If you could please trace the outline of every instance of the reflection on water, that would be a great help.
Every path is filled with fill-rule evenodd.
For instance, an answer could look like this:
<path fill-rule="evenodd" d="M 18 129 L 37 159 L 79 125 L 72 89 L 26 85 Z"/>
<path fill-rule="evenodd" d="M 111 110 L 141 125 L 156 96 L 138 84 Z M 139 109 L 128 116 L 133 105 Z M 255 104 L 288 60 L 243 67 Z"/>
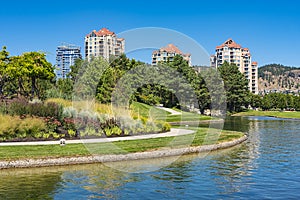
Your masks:
<path fill-rule="evenodd" d="M 0 199 L 52 199 L 53 194 L 61 187 L 61 180 L 62 182 L 61 175 L 63 173 L 55 170 L 53 170 L 50 172 L 45 168 L 41 168 L 38 173 L 33 169 L 18 169 L 6 170 L 0 171 L 1 182 L 0 183 Z"/>
<path fill-rule="evenodd" d="M 230 149 L 213 152 L 204 157 L 200 155 L 191 155 L 183 156 L 172 164 L 158 170 L 140 173 L 130 173 L 114 170 L 122 167 L 137 170 L 142 166 L 154 169 L 162 163 L 167 162 L 168 158 L 112 163 L 115 167 L 99 164 L 41 168 L 1 170 L 0 175 L 1 180 L 0 187 L 0 199 L 200 199 L 272 199 L 276 198 L 293 199 L 299 199 L 300 181 L 300 139 L 299 135 L 300 131 L 299 121 L 287 120 L 281 120 L 270 118 L 236 117 L 227 119 L 224 125 L 224 129 L 237 130 L 247 132 L 250 139 L 245 143 Z"/>

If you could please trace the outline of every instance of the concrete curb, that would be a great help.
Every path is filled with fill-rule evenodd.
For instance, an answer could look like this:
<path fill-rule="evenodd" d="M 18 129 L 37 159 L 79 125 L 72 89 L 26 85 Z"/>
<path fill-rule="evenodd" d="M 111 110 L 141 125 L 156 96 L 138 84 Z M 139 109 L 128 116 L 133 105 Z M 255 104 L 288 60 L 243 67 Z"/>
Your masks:
<path fill-rule="evenodd" d="M 78 157 L 63 157 L 59 158 L 39 159 L 29 159 L 10 161 L 0 161 L 0 169 L 17 168 L 41 167 L 50 166 L 68 165 L 81 164 L 100 163 L 109 162 L 124 161 L 133 160 L 146 159 L 166 157 L 173 156 L 177 156 L 194 153 L 207 152 L 232 147 L 246 141 L 248 137 L 245 135 L 238 139 L 231 141 L 218 144 L 200 146 L 174 149 L 160 150 L 148 152 L 144 152 L 132 153 L 121 155 L 101 155 Z"/>

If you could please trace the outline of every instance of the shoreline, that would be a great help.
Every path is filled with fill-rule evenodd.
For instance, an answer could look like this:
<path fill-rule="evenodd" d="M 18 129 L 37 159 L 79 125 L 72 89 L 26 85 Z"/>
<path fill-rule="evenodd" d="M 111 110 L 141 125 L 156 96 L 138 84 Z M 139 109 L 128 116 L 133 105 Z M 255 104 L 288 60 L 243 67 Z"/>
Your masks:
<path fill-rule="evenodd" d="M 243 136 L 234 140 L 217 144 L 191 147 L 172 149 L 141 152 L 125 154 L 101 155 L 96 155 L 76 157 L 45 158 L 39 159 L 27 159 L 8 161 L 0 161 L 0 169 L 21 168 L 43 167 L 54 166 L 68 165 L 83 164 L 102 163 L 122 161 L 138 160 L 147 159 L 166 157 L 177 156 L 196 153 L 207 152 L 212 151 L 229 148 L 245 142 L 248 138 L 247 134 Z"/>
<path fill-rule="evenodd" d="M 255 116 L 268 117 L 272 117 L 281 119 L 292 120 L 300 120 L 300 115 L 296 117 L 294 116 L 281 116 L 277 114 L 284 113 L 298 113 L 296 112 L 292 112 L 286 111 L 282 112 L 278 111 L 251 111 L 249 112 L 241 112 L 230 115 L 233 117 L 244 117 Z"/>
<path fill-rule="evenodd" d="M 211 120 L 205 120 L 191 121 L 187 121 L 171 122 L 167 122 L 171 125 L 193 125 L 204 124 L 208 124 L 213 123 L 211 124 L 217 123 L 221 123 L 223 122 L 224 124 L 224 119 L 213 119 Z"/>

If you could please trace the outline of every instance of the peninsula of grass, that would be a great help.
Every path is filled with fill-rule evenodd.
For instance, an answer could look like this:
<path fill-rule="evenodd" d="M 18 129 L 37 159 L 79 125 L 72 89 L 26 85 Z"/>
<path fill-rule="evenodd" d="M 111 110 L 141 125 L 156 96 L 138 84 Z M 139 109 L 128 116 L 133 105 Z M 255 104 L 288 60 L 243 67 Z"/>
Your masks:
<path fill-rule="evenodd" d="M 222 130 L 216 130 L 210 129 L 193 127 L 195 128 L 189 128 L 195 130 L 194 134 L 172 137 L 167 137 L 148 139 L 121 141 L 110 143 L 79 144 L 66 144 L 65 146 L 55 145 L 22 146 L 0 146 L 0 160 L 36 159 L 40 158 L 44 159 L 62 157 L 74 157 L 96 155 L 101 155 L 122 154 L 140 152 L 151 151 L 163 148 L 167 148 L 172 149 L 193 146 L 200 146 L 231 141 L 240 138 L 245 135 L 240 132 Z"/>
<path fill-rule="evenodd" d="M 259 111 L 249 110 L 251 111 L 237 113 L 231 116 L 265 116 L 272 117 L 283 118 L 296 119 L 300 119 L 300 112 L 282 111 Z"/>
<path fill-rule="evenodd" d="M 162 149 L 173 149 L 194 146 L 201 146 L 226 142 L 241 138 L 245 135 L 240 132 L 229 131 L 225 130 L 219 130 L 196 127 L 188 127 L 196 132 L 195 133 L 187 135 L 146 139 L 121 141 L 109 143 L 79 144 L 67 144 L 64 146 L 56 145 L 8 146 L 0 146 L 0 161 L 26 160 L 29 159 L 43 159 L 71 157 L 78 157 L 96 155 L 116 155 L 140 152 L 149 152 Z M 131 106 L 131 113 L 133 118 L 140 118 L 165 121 L 168 122 L 193 121 L 204 120 L 212 120 L 213 117 L 201 115 L 194 113 L 185 112 L 178 110 L 182 114 L 178 115 L 172 115 L 166 111 L 158 108 L 137 102 L 133 102 Z M 102 113 L 109 113 L 111 112 L 109 107 L 104 105 L 97 105 L 97 110 Z M 61 102 L 66 106 L 70 106 L 68 101 Z"/>

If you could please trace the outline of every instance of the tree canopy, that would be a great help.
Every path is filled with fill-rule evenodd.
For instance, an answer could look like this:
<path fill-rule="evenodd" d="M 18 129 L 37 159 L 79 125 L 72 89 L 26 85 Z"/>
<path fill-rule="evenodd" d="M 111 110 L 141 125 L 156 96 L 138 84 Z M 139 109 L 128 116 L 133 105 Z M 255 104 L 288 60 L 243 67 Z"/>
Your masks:
<path fill-rule="evenodd" d="M 21 55 L 9 57 L 9 54 L 4 46 L 0 54 L 0 85 L 1 95 L 12 95 L 16 94 L 20 97 L 21 96 L 29 97 L 32 99 L 36 95 L 39 99 L 41 96 L 41 92 L 44 91 L 44 88 L 39 86 L 42 85 L 42 81 L 50 81 L 55 77 L 53 65 L 47 61 L 45 53 L 37 52 L 28 52 Z"/>
<path fill-rule="evenodd" d="M 230 64 L 226 62 L 222 65 L 218 69 L 224 82 L 224 87 L 226 91 L 227 107 L 227 109 L 231 112 L 236 111 L 236 112 L 240 111 L 247 105 L 249 98 L 250 93 L 248 87 L 248 82 L 244 75 L 239 71 L 238 67 L 234 64 Z"/>

